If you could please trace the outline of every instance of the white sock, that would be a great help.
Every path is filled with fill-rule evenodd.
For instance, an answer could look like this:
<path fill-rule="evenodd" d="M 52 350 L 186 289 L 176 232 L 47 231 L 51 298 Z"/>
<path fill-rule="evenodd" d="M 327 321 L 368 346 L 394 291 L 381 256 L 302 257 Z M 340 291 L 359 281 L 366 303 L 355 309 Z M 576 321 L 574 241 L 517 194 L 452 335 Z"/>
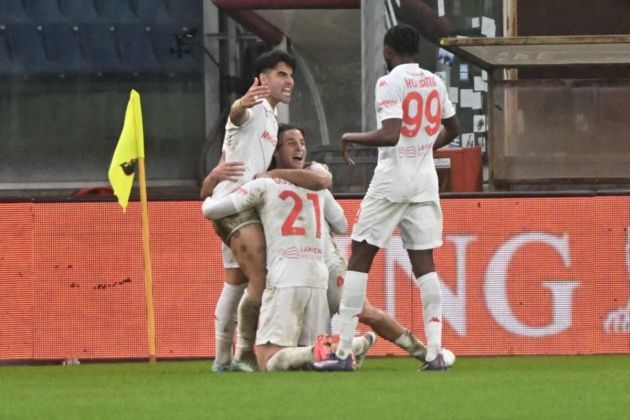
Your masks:
<path fill-rule="evenodd" d="M 253 352 L 259 315 L 261 304 L 256 302 L 249 297 L 247 291 L 245 291 L 238 307 L 238 326 L 237 343 L 235 355 L 235 359 L 240 360 L 243 354 L 246 353 Z"/>
<path fill-rule="evenodd" d="M 441 349 L 442 321 L 442 306 L 441 291 L 437 273 L 431 272 L 416 279 L 415 283 L 420 288 L 423 308 L 423 313 L 425 332 L 427 343 L 427 349 L 426 360 L 431 361 L 440 353 Z"/>
<path fill-rule="evenodd" d="M 313 346 L 308 346 L 306 347 L 291 347 L 285 348 L 277 352 L 269 359 L 268 359 L 266 367 L 268 371 L 283 371 L 302 368 L 308 364 L 313 362 L 313 351 L 312 353 Z"/>
<path fill-rule="evenodd" d="M 418 340 L 411 332 L 407 330 L 399 337 L 393 342 L 402 349 L 408 352 L 413 357 L 425 358 L 427 350 L 423 343 Z"/>
<path fill-rule="evenodd" d="M 368 274 L 354 271 L 347 271 L 339 310 L 340 318 L 340 341 L 336 352 L 337 356 L 343 359 L 347 358 L 352 350 L 352 345 L 358 322 L 358 316 L 362 309 L 365 299 Z"/>
<path fill-rule="evenodd" d="M 359 337 L 354 337 L 352 343 L 352 351 L 356 356 L 356 354 L 365 352 L 370 345 L 370 341 L 364 336 L 357 336 Z"/>
<path fill-rule="evenodd" d="M 225 282 L 220 296 L 215 309 L 215 341 L 216 353 L 215 362 L 221 364 L 229 364 L 232 359 L 232 352 L 234 341 L 234 334 L 237 318 L 237 308 L 247 284 L 239 285 L 232 285 Z"/>

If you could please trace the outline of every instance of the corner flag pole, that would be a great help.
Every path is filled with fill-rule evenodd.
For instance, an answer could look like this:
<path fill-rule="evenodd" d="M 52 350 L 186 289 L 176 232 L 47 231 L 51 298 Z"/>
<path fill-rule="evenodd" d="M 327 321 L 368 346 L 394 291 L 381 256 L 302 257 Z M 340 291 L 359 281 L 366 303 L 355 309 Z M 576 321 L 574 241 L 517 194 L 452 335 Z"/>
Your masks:
<path fill-rule="evenodd" d="M 150 249 L 149 230 L 148 208 L 146 188 L 146 180 L 144 158 L 138 158 L 139 177 L 139 181 L 141 201 L 143 252 L 144 257 L 145 275 L 145 289 L 147 312 L 147 328 L 148 336 L 149 358 L 149 363 L 155 363 L 156 359 L 156 340 L 153 299 L 152 276 L 152 269 Z"/>
<path fill-rule="evenodd" d="M 138 92 L 132 89 L 126 112 L 123 127 L 119 140 L 114 153 L 108 174 L 109 179 L 119 203 L 125 212 L 128 203 L 133 181 L 136 161 L 138 166 L 141 203 L 143 250 L 145 278 L 145 288 L 147 315 L 147 327 L 149 358 L 149 362 L 154 363 L 156 359 L 156 341 L 152 284 L 152 272 L 149 237 L 148 209 L 146 187 L 146 177 L 144 161 L 144 138 L 140 96 Z"/>

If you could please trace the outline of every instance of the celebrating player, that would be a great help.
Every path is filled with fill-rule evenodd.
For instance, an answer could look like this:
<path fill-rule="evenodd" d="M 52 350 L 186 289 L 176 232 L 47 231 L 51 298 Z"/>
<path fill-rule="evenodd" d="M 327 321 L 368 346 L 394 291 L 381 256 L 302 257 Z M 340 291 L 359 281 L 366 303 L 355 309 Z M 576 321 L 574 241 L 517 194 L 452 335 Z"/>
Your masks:
<path fill-rule="evenodd" d="M 226 269 L 226 282 L 216 307 L 215 322 L 217 356 L 212 370 L 222 371 L 232 369 L 249 371 L 256 369 L 253 348 L 260 304 L 265 282 L 265 242 L 258 215 L 253 208 L 244 212 L 214 221 L 214 228 L 223 241 L 223 262 Z M 292 75 L 295 64 L 293 57 L 281 51 L 273 51 L 262 55 L 256 60 L 255 67 L 256 78 L 247 93 L 233 103 L 226 126 L 226 130 L 221 161 L 226 161 L 229 176 L 218 178 L 212 172 L 204 179 L 200 197 L 204 198 L 212 191 L 215 198 L 224 197 L 253 178 L 255 174 L 267 170 L 276 146 L 278 125 L 275 114 L 276 104 L 289 102 L 294 84 Z M 277 174 L 298 185 L 315 190 L 330 186 L 331 174 L 303 170 Z M 239 336 L 236 353 L 232 362 L 232 351 L 235 313 L 238 304 Z M 242 294 L 248 281 L 247 291 Z"/>
<path fill-rule="evenodd" d="M 397 25 L 388 30 L 384 38 L 383 55 L 390 73 L 378 80 L 376 87 L 377 130 L 365 133 L 345 133 L 342 137 L 342 154 L 347 163 L 354 164 L 347 154 L 351 144 L 379 147 L 378 163 L 368 190 L 363 200 L 352 234 L 352 253 L 349 261 L 340 308 L 341 321 L 339 346 L 329 359 L 315 364 L 317 370 L 352 371 L 351 343 L 365 298 L 368 274 L 377 251 L 386 245 L 394 229 L 398 227 L 411 262 L 416 284 L 421 293 L 427 345 L 427 353 L 421 370 L 445 370 L 447 366 L 441 353 L 442 317 L 441 291 L 434 264 L 432 250 L 442 244 L 442 214 L 439 202 L 437 175 L 434 165 L 432 151 L 447 144 L 459 134 L 459 125 L 454 109 L 448 98 L 444 83 L 432 73 L 419 67 L 412 57 L 418 52 L 419 36 L 415 29 L 406 25 Z"/>
<path fill-rule="evenodd" d="M 343 211 L 328 190 L 315 192 L 295 185 L 282 179 L 273 178 L 259 178 L 244 185 L 228 196 L 221 199 L 207 198 L 203 205 L 203 215 L 213 220 L 254 208 L 258 210 L 265 232 L 267 252 L 267 285 L 263 294 L 259 330 L 256 338 L 258 362 L 261 370 L 283 370 L 299 368 L 328 356 L 331 343 L 319 335 L 328 329 L 329 317 L 326 291 L 328 280 L 328 270 L 325 263 L 325 249 L 329 225 L 334 232 L 345 233 L 347 224 Z M 286 125 L 278 133 L 279 144 L 274 155 L 278 169 L 303 169 L 306 153 L 305 141 L 302 130 L 297 127 Z M 362 356 L 374 344 L 375 336 L 371 333 L 353 340 L 354 351 Z"/>

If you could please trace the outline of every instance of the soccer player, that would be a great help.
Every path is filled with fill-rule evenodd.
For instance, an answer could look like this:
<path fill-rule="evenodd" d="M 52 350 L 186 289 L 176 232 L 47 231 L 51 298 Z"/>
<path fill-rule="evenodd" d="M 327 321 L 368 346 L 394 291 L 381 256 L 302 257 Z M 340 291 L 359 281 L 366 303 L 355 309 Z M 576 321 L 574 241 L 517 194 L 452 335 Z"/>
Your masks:
<path fill-rule="evenodd" d="M 378 80 L 376 87 L 377 130 L 365 133 L 345 133 L 342 137 L 341 153 L 348 164 L 355 163 L 348 157 L 348 149 L 353 144 L 379 147 L 378 163 L 368 190 L 363 200 L 352 234 L 352 251 L 345 280 L 340 307 L 340 343 L 335 353 L 327 360 L 314 364 L 318 370 L 352 371 L 351 344 L 365 299 L 368 274 L 377 251 L 386 245 L 394 229 L 398 227 L 411 262 L 416 285 L 420 289 L 427 347 L 427 352 L 421 370 L 445 370 L 447 366 L 441 353 L 442 317 L 442 305 L 440 285 L 435 269 L 432 250 L 442 244 L 442 213 L 439 203 L 438 182 L 432 151 L 449 143 L 459 134 L 459 124 L 444 84 L 437 76 L 419 67 L 412 57 L 418 52 L 419 36 L 415 29 L 407 25 L 398 25 L 389 29 L 384 38 L 383 55 L 390 73 Z"/>
<path fill-rule="evenodd" d="M 214 228 L 223 241 L 223 262 L 226 269 L 226 281 L 215 311 L 215 322 L 217 357 L 213 366 L 214 371 L 225 371 L 234 368 L 238 370 L 254 370 L 256 366 L 253 351 L 255 334 L 262 294 L 265 282 L 265 240 L 258 215 L 253 208 L 244 212 L 214 221 Z M 201 197 L 205 198 L 211 190 L 216 198 L 224 197 L 250 180 L 257 174 L 267 170 L 276 146 L 278 125 L 274 109 L 279 102 L 289 103 L 294 84 L 293 75 L 295 60 L 289 54 L 279 51 L 272 51 L 260 56 L 255 63 L 256 78 L 247 93 L 233 103 L 228 117 L 221 161 L 229 162 L 230 175 L 219 179 L 211 172 L 204 181 L 201 190 Z M 330 174 L 304 170 L 275 174 L 296 184 L 315 190 L 329 187 L 331 178 Z M 239 335 L 236 352 L 232 361 L 232 351 L 234 328 L 234 315 L 238 305 Z"/>
<path fill-rule="evenodd" d="M 330 342 L 318 336 L 326 330 L 329 319 L 327 294 L 328 271 L 325 262 L 325 249 L 329 225 L 334 232 L 343 233 L 347 230 L 347 222 L 342 209 L 328 190 L 314 191 L 303 188 L 282 179 L 263 177 L 247 183 L 228 196 L 221 199 L 207 198 L 202 206 L 204 216 L 211 219 L 219 219 L 235 213 L 254 208 L 258 210 L 265 232 L 267 255 L 267 285 L 263 294 L 259 330 L 256 338 L 258 362 L 261 370 L 283 370 L 299 368 L 327 356 Z M 285 125 L 278 134 L 279 143 L 274 156 L 278 169 L 303 169 L 306 153 L 303 131 L 295 126 Z M 374 344 L 375 336 L 369 332 L 366 336 L 356 338 L 351 345 L 359 355 L 363 355 Z"/>
<path fill-rule="evenodd" d="M 403 327 L 392 317 L 380 309 L 373 306 L 366 300 L 362 311 L 359 317 L 359 321 L 368 325 L 380 336 L 393 343 L 417 359 L 424 362 L 426 353 L 426 346 L 410 332 Z M 338 312 L 344 278 L 347 268 L 347 264 L 345 259 L 338 250 L 331 235 L 326 235 L 325 261 L 329 275 L 327 296 L 330 318 Z M 229 178 L 240 170 L 240 162 L 221 162 L 212 172 L 214 177 L 221 179 Z M 280 125 L 278 136 L 280 146 L 286 132 L 305 136 L 300 128 L 290 125 Z M 326 167 L 316 162 L 312 162 L 307 168 L 310 170 L 328 171 Z M 363 356 L 359 355 L 356 359 L 357 368 L 363 363 Z M 272 163 L 272 170 L 281 169 L 287 169 L 278 166 L 274 159 Z M 277 171 L 263 175 L 272 178 Z M 299 130 L 298 134 L 292 130 Z M 211 194 L 212 190 L 207 192 Z"/>

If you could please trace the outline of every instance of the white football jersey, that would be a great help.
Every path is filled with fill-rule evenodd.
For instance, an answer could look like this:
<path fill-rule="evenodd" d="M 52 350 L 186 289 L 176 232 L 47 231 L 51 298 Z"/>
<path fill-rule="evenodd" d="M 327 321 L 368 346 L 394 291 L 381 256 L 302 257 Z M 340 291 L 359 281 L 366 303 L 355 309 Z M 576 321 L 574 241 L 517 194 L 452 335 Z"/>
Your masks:
<path fill-rule="evenodd" d="M 327 219 L 334 226 L 339 219 L 345 221 L 343 210 L 328 190 L 314 191 L 305 189 L 281 179 L 260 178 L 243 185 L 230 195 L 234 208 L 239 212 L 249 208 L 257 208 L 264 228 L 266 241 L 267 263 L 267 284 L 271 287 L 298 287 L 303 286 L 327 289 L 328 271 L 325 261 L 326 238 L 329 234 Z"/>
<path fill-rule="evenodd" d="M 245 183 L 253 179 L 256 174 L 266 171 L 271 161 L 277 142 L 278 124 L 276 118 L 275 111 L 266 99 L 262 103 L 249 109 L 250 117 L 243 125 L 239 126 L 234 125 L 229 118 L 226 125 L 226 134 L 223 146 L 225 161 L 240 161 L 244 163 L 245 169 L 243 176 L 237 181 L 224 180 L 217 184 L 212 195 L 219 198 L 227 195 Z"/>
<path fill-rule="evenodd" d="M 382 127 L 382 121 L 389 119 L 402 119 L 400 138 L 396 146 L 378 148 L 378 163 L 366 195 L 397 202 L 418 202 L 439 200 L 439 195 L 437 174 L 434 164 L 432 147 L 441 128 L 441 120 L 454 116 L 455 111 L 448 97 L 446 88 L 442 80 L 432 73 L 419 67 L 416 63 L 397 65 L 391 72 L 378 80 L 376 87 L 376 110 L 378 127 Z"/>

